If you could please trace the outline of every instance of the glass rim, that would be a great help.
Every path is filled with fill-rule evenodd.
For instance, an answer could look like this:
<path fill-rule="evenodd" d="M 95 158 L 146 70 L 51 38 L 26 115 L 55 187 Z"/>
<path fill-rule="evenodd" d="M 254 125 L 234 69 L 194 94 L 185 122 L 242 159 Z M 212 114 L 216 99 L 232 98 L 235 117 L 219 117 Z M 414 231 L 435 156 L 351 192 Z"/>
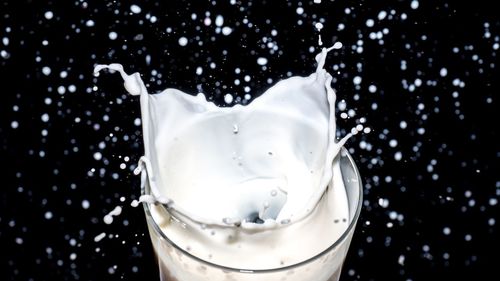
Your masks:
<path fill-rule="evenodd" d="M 336 241 L 324 250 L 307 259 L 297 263 L 281 267 L 265 269 L 245 269 L 225 266 L 207 261 L 188 252 L 168 238 L 158 225 L 151 215 L 149 203 L 145 202 L 142 203 L 146 214 L 151 219 L 154 230 L 159 234 L 161 238 L 165 239 L 168 243 L 188 257 L 208 266 L 220 269 L 224 271 L 253 274 L 277 272 L 281 271 L 290 270 L 296 268 L 314 261 L 325 255 L 327 253 L 341 244 L 347 239 L 350 233 L 354 230 L 362 208 L 363 190 L 362 182 L 359 171 L 352 157 L 346 148 L 342 147 L 339 153 L 347 157 L 351 165 L 358 180 L 358 191 L 359 189 L 358 201 L 354 215 L 347 228 Z M 145 195 L 145 186 L 141 188 L 141 194 Z M 146 180 L 146 185 L 148 184 Z"/>

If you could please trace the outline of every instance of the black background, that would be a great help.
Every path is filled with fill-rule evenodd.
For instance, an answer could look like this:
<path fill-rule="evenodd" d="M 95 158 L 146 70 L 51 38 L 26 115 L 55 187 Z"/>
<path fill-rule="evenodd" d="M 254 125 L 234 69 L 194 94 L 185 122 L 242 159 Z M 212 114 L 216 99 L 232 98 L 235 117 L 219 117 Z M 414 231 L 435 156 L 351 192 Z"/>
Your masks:
<path fill-rule="evenodd" d="M 372 127 L 372 133 L 355 136 L 347 145 L 356 159 L 365 183 L 364 207 L 340 280 L 498 280 L 498 197 L 500 193 L 498 127 L 500 17 L 492 1 L 420 1 L 417 9 L 412 8 L 412 1 L 322 1 L 321 5 L 308 1 L 159 1 L 11 1 L 0 2 L 0 154 L 2 178 L 0 204 L 0 280 L 157 280 L 157 271 L 142 209 L 130 207 L 130 202 L 139 196 L 139 179 L 131 173 L 143 152 L 138 99 L 127 95 L 118 75 L 102 75 L 97 79 L 91 72 L 96 63 L 122 62 L 128 72 L 141 72 L 151 94 L 172 86 L 193 94 L 201 91 L 212 96 L 217 104 L 225 106 L 223 95 L 233 93 L 234 102 L 243 103 L 246 85 L 253 98 L 278 80 L 291 75 L 308 75 L 315 70 L 314 55 L 319 51 L 314 23 L 324 21 L 322 39 L 328 47 L 338 40 L 344 44 L 343 49 L 329 54 L 326 67 L 334 76 L 338 100 L 344 100 L 355 116 L 337 121 L 341 135 L 361 121 Z M 124 211 L 110 226 L 103 222 L 103 216 L 119 205 Z M 224 16 L 223 26 L 232 27 L 232 34 L 223 35 L 214 23 L 217 15 Z M 257 57 L 267 57 L 265 68 L 257 64 Z M 179 46 L 179 38 L 184 36 L 189 40 L 187 46 Z M 107 237 L 96 243 L 93 237 L 105 232 Z M 132 3 L 142 8 L 139 14 L 131 12 Z M 203 67 L 202 75 L 196 75 L 196 67 Z M 111 40 L 109 32 L 116 32 L 118 38 Z M 362 79 L 360 84 L 353 83 L 357 75 Z M 206 17 L 211 19 L 211 25 L 203 24 Z M 374 20 L 374 26 L 366 25 L 369 18 Z M 297 13 L 297 7 L 303 7 L 304 13 Z"/>

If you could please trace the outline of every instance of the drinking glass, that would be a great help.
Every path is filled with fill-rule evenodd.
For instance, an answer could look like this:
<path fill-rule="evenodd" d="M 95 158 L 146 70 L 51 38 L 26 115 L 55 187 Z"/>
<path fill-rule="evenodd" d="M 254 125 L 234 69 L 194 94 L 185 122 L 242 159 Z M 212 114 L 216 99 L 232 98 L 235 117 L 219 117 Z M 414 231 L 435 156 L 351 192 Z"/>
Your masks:
<path fill-rule="evenodd" d="M 151 214 L 151 208 L 163 208 L 163 210 L 156 210 L 156 213 L 169 212 L 161 205 L 156 205 L 148 203 L 143 203 L 149 232 L 159 267 L 160 281 L 259 281 L 263 280 L 270 281 L 339 281 L 342 265 L 345 259 L 362 206 L 362 182 L 356 166 L 351 156 L 344 147 L 338 155 L 340 168 L 346 191 L 349 211 L 348 227 L 339 238 L 325 250 L 306 260 L 295 264 L 272 269 L 256 270 L 249 268 L 235 268 L 227 267 L 222 264 L 215 264 L 193 255 L 171 241 L 164 233 Z M 151 194 L 147 182 L 142 189 L 142 194 Z M 306 245 L 308 241 L 300 241 Z M 239 258 L 235 254 L 235 259 Z"/>

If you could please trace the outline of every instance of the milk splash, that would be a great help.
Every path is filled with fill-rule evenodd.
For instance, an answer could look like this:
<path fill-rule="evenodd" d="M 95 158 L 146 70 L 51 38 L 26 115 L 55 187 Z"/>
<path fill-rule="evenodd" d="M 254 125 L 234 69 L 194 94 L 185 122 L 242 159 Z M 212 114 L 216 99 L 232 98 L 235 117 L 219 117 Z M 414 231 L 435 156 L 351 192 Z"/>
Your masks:
<path fill-rule="evenodd" d="M 337 96 L 331 87 L 332 77 L 324 68 L 327 53 L 333 49 L 340 49 L 343 44 L 337 43 L 329 48 L 325 48 L 316 56 L 317 70 L 308 77 L 294 77 L 281 81 L 266 91 L 247 106 L 238 105 L 228 108 L 219 107 L 208 101 L 203 93 L 192 96 L 175 89 L 167 89 L 158 94 L 149 95 L 139 73 L 128 75 L 120 64 L 97 65 L 93 71 L 97 74 L 104 69 L 120 72 L 126 89 L 132 95 L 140 96 L 145 154 L 140 160 L 137 171 L 142 177 L 142 185 L 148 184 L 152 193 L 141 197 L 141 201 L 163 204 L 171 215 L 180 221 L 202 225 L 225 227 L 239 227 L 245 229 L 267 229 L 279 227 L 303 220 L 313 211 L 329 186 L 332 182 L 333 160 L 345 142 L 355 130 L 336 143 L 335 101 Z"/>

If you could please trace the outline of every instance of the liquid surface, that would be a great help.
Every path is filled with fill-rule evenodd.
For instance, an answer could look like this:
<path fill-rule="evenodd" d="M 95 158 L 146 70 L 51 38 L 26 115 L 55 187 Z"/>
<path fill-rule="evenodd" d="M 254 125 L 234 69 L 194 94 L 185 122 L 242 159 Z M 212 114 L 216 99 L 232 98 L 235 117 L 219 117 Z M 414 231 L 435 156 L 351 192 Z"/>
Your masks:
<path fill-rule="evenodd" d="M 348 214 L 347 200 L 338 165 L 334 158 L 350 134 L 339 142 L 335 142 L 335 94 L 330 85 L 332 78 L 323 68 L 328 51 L 342 46 L 338 43 L 329 49 L 325 49 L 316 57 L 318 65 L 316 72 L 307 77 L 292 77 L 276 84 L 247 106 L 236 105 L 230 108 L 221 108 L 208 101 L 203 94 L 192 96 L 174 89 L 168 89 L 156 95 L 149 95 L 139 74 L 127 75 L 120 64 L 97 65 L 95 73 L 105 68 L 120 72 L 125 82 L 125 87 L 131 95 L 140 95 L 145 147 L 145 156 L 141 159 L 144 184 L 149 184 L 152 194 L 141 199 L 154 203 L 163 203 L 168 209 L 167 213 L 162 205 L 152 206 L 152 216 L 169 239 L 194 255 L 225 266 L 258 269 L 275 268 L 300 262 L 317 254 L 335 242 L 347 228 Z M 308 241 L 307 248 L 296 241 Z M 234 258 L 235 251 L 242 254 Z M 261 253 L 266 253 L 263 259 Z"/>

